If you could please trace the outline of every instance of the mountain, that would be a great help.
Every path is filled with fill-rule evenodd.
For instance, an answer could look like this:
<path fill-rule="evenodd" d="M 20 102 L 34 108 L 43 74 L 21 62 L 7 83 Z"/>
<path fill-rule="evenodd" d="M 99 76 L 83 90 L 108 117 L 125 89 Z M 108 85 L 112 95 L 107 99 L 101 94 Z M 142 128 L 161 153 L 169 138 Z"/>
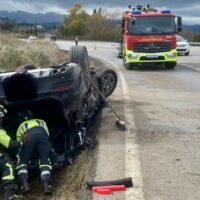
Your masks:
<path fill-rule="evenodd" d="M 22 22 L 31 24 L 35 24 L 35 23 L 43 25 L 50 24 L 55 25 L 61 23 L 64 19 L 66 15 L 62 14 L 54 13 L 44 13 L 46 14 L 38 13 L 30 13 L 22 11 L 12 12 L 4 11 L 0 11 L 0 18 L 8 18 L 12 20 L 14 20 L 20 23 Z"/>
<path fill-rule="evenodd" d="M 183 28 L 187 30 L 189 30 L 196 33 L 200 33 L 200 24 L 198 25 L 199 24 L 195 25 L 184 25 Z"/>

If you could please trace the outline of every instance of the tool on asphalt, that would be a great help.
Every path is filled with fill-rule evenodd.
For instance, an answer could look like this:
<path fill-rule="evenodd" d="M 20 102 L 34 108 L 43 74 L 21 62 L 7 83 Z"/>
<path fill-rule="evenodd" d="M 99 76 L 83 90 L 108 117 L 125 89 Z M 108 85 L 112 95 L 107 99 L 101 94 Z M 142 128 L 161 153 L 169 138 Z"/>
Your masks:
<path fill-rule="evenodd" d="M 106 188 L 104 188 L 100 189 L 102 188 L 98 189 L 94 191 L 91 191 L 94 193 L 104 195 L 112 194 L 112 191 L 111 190 Z"/>
<path fill-rule="evenodd" d="M 116 122 L 115 124 L 118 129 L 122 131 L 126 131 L 126 129 L 125 122 L 121 120 L 121 119 L 112 106 L 106 99 L 102 93 L 91 78 L 90 77 L 83 68 L 82 69 L 81 67 L 82 71 L 86 77 L 94 87 L 96 90 L 100 95 L 104 101 L 110 108 L 117 118 Z"/>
<path fill-rule="evenodd" d="M 130 177 L 122 179 L 121 179 L 110 181 L 101 181 L 97 182 L 93 181 L 87 181 L 87 189 L 92 189 L 93 187 L 104 186 L 119 185 L 124 185 L 126 187 L 133 187 L 133 185 L 132 178 Z"/>
<path fill-rule="evenodd" d="M 104 190 L 102 189 L 107 189 L 113 192 L 116 191 L 122 191 L 126 190 L 126 189 L 125 185 L 109 185 L 107 186 L 102 186 L 92 187 L 92 192 L 95 192 L 101 189 Z"/>

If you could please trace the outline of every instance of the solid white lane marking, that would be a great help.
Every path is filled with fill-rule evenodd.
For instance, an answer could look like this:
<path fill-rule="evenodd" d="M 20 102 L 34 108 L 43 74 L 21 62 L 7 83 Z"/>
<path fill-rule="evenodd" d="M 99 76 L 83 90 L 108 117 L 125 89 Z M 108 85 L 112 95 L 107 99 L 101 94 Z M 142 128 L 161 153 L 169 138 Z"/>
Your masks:
<path fill-rule="evenodd" d="M 125 101 L 125 111 L 124 115 L 126 116 L 126 120 L 128 121 L 128 124 L 126 124 L 127 130 L 125 135 L 126 139 L 125 149 L 126 168 L 126 175 L 127 177 L 131 177 L 133 178 L 133 182 L 136 187 L 133 187 L 133 188 L 126 191 L 126 199 L 129 200 L 144 200 L 143 186 L 141 170 L 139 154 L 139 147 L 137 141 L 136 132 L 133 110 L 130 104 L 128 103 L 131 99 L 130 95 L 129 97 L 129 92 L 128 85 L 125 78 L 123 74 L 115 63 L 113 63 L 107 59 L 94 55 L 90 56 L 95 57 L 108 63 L 112 65 L 117 71 L 121 81 L 122 85 L 123 97 Z"/>

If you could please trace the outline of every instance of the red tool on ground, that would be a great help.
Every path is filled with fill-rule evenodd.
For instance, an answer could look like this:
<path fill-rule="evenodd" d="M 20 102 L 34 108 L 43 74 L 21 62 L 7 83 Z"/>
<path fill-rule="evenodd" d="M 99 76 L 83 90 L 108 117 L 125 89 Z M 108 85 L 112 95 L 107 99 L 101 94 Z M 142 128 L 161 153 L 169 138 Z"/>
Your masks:
<path fill-rule="evenodd" d="M 110 185 L 106 186 L 102 186 L 92 187 L 92 191 L 93 193 L 102 194 L 106 194 L 104 195 L 108 194 L 112 194 L 112 192 L 118 191 L 122 191 L 126 190 L 126 189 L 125 185 Z"/>
<path fill-rule="evenodd" d="M 112 191 L 109 189 L 97 189 L 99 190 L 94 190 L 96 191 L 92 193 L 94 193 L 104 195 L 112 194 Z"/>
<path fill-rule="evenodd" d="M 124 185 L 126 187 L 133 187 L 133 185 L 132 178 L 130 177 L 122 179 L 121 179 L 109 181 L 98 181 L 100 182 L 92 181 L 87 181 L 87 187 L 88 189 L 92 189 L 94 187 L 107 186 L 111 186 Z"/>

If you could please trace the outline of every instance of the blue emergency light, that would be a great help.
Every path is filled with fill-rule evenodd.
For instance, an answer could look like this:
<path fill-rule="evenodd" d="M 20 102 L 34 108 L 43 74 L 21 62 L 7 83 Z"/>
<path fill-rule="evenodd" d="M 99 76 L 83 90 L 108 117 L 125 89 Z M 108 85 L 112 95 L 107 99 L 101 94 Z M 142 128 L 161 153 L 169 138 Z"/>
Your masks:
<path fill-rule="evenodd" d="M 141 11 L 139 10 L 134 10 L 133 9 L 132 14 L 141 14 Z"/>
<path fill-rule="evenodd" d="M 166 10 L 162 10 L 161 13 L 163 14 L 167 14 L 171 13 L 171 10 L 167 9 Z"/>

